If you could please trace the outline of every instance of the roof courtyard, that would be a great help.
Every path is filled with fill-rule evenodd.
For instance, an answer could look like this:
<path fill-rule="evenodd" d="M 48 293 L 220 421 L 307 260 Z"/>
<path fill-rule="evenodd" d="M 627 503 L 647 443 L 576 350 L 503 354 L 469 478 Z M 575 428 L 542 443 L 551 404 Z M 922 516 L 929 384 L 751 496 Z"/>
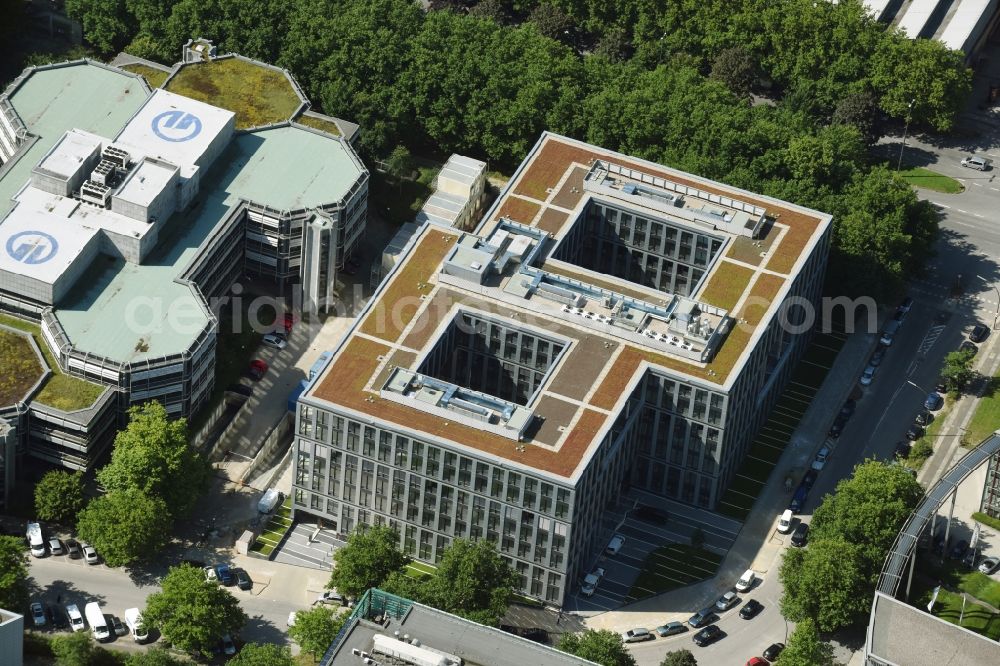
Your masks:
<path fill-rule="evenodd" d="M 236 115 L 236 128 L 241 129 L 279 123 L 291 119 L 306 101 L 300 96 L 288 75 L 282 69 L 237 56 L 215 58 L 206 62 L 184 64 L 167 81 L 165 89 L 215 106 L 233 111 Z"/>
<path fill-rule="evenodd" d="M 308 394 L 358 413 L 446 439 L 568 479 L 581 472 L 581 464 L 646 368 L 654 365 L 725 389 L 731 386 L 763 330 L 791 286 L 792 279 L 827 230 L 829 216 L 547 133 L 531 152 L 472 238 L 441 227 L 425 226 L 383 284 Z M 536 419 L 516 440 L 469 420 L 414 404 L 428 400 L 420 395 L 408 404 L 388 389 L 396 368 L 417 370 L 441 337 L 442 323 L 460 309 L 486 313 L 524 331 L 532 326 L 569 342 L 568 351 L 551 369 L 529 405 Z M 556 247 L 584 216 L 591 197 L 606 196 L 587 179 L 607 164 L 621 172 L 611 186 L 631 192 L 669 187 L 683 194 L 668 208 L 650 198 L 631 203 L 685 220 L 705 230 L 710 201 L 729 210 L 713 232 L 726 240 L 689 296 L 680 296 L 552 258 Z M 701 345 L 671 322 L 690 312 L 712 323 Z M 506 269 L 479 282 L 455 278 L 462 272 L 482 271 L 503 263 Z M 471 407 L 463 400 L 465 412 L 484 413 L 484 400 Z M 519 261 L 507 262 L 516 244 Z M 630 319 L 635 326 L 627 330 L 619 319 Z M 755 224 L 753 236 L 739 233 Z M 512 404 L 502 419 L 518 410 Z M 489 255 L 491 247 L 509 248 Z"/>

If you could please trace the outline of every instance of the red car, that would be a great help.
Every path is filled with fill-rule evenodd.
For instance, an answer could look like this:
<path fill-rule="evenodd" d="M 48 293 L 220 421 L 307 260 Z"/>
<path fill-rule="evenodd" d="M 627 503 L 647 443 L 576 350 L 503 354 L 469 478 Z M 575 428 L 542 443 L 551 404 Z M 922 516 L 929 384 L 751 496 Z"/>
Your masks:
<path fill-rule="evenodd" d="M 290 312 L 285 312 L 283 322 L 285 332 L 290 333 L 293 327 L 295 322 L 295 318 L 294 314 Z"/>
<path fill-rule="evenodd" d="M 250 364 L 249 373 L 252 378 L 256 380 L 260 380 L 265 375 L 268 370 L 268 364 L 264 361 L 260 359 L 254 359 Z"/>
<path fill-rule="evenodd" d="M 745 666 L 768 666 L 769 662 L 760 657 L 754 657 L 747 661 Z"/>

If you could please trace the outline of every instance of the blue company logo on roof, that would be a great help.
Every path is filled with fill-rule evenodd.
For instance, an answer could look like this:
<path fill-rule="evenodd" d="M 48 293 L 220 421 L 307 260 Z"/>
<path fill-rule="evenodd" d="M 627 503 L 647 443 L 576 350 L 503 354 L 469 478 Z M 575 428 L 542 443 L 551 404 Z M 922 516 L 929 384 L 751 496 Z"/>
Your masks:
<path fill-rule="evenodd" d="M 16 262 L 32 265 L 42 264 L 50 260 L 58 253 L 58 243 L 54 237 L 46 233 L 32 230 L 27 230 L 11 235 L 6 244 L 6 251 Z"/>
<path fill-rule="evenodd" d="M 180 110 L 171 110 L 160 113 L 153 118 L 151 125 L 153 132 L 161 139 L 172 142 L 184 142 L 194 138 L 202 131 L 202 122 L 196 115 Z"/>

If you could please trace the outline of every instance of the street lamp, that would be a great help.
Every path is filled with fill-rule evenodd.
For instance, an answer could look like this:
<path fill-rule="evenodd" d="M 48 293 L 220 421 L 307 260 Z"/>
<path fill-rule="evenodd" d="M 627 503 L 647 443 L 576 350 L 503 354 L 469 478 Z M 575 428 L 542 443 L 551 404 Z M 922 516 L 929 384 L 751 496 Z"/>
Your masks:
<path fill-rule="evenodd" d="M 897 173 L 900 169 L 904 151 L 905 149 L 908 130 L 908 126 L 911 120 L 911 115 L 912 109 L 915 103 L 915 99 L 911 99 L 909 103 L 904 128 L 904 132 L 899 156 L 897 164 Z"/>
<path fill-rule="evenodd" d="M 992 284 L 987 281 L 983 276 L 977 275 L 978 278 L 988 285 L 992 286 L 997 293 L 997 309 L 994 318 L 993 327 L 992 327 L 994 331 L 997 327 L 997 322 L 1000 317 L 1000 288 L 998 288 L 996 284 Z"/>

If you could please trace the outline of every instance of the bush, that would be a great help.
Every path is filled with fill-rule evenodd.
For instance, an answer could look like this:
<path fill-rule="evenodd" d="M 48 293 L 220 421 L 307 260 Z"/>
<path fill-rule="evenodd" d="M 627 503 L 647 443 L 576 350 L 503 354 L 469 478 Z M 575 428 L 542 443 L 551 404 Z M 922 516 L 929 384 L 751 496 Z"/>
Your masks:
<path fill-rule="evenodd" d="M 981 523 L 999 531 L 1000 531 L 1000 519 L 994 518 L 982 512 L 974 512 L 971 516 L 973 520 Z"/>

